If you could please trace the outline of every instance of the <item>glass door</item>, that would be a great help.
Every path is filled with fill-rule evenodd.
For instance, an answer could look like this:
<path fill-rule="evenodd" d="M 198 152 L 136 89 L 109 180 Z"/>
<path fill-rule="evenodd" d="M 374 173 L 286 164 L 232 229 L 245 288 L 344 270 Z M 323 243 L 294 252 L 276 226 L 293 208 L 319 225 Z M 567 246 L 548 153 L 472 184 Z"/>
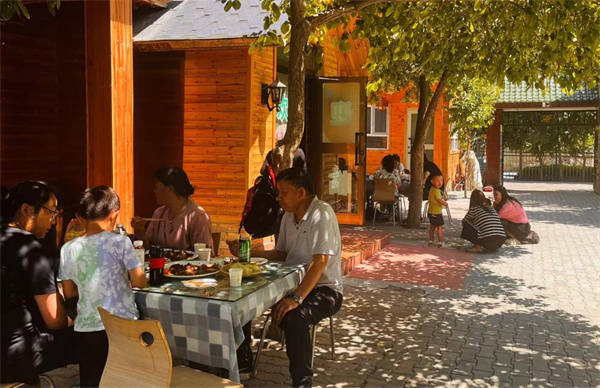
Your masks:
<path fill-rule="evenodd" d="M 411 153 L 414 136 L 416 129 L 417 118 L 418 114 L 416 109 L 409 109 L 407 113 L 408 118 L 407 123 L 407 128 L 406 135 L 407 133 L 406 150 L 406 161 L 405 168 L 411 169 Z M 426 137 L 425 144 L 425 154 L 430 161 L 434 161 L 433 155 L 434 151 L 434 120 L 432 120 L 430 126 L 429 130 Z"/>
<path fill-rule="evenodd" d="M 307 115 L 309 127 L 307 138 L 309 149 L 309 167 L 315 180 L 317 193 L 320 198 L 330 204 L 336 213 L 340 224 L 362 225 L 365 205 L 364 194 L 366 155 L 366 80 L 362 78 L 320 78 L 309 81 L 309 100 Z"/>

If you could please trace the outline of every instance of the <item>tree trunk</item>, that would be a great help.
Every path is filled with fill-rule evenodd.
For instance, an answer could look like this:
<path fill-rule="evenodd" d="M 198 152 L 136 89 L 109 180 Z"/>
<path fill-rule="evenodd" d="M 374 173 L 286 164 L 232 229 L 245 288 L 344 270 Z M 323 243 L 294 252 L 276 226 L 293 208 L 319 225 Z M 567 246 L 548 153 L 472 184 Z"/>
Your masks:
<path fill-rule="evenodd" d="M 411 181 L 409 197 L 408 227 L 415 228 L 419 226 L 421 222 L 421 207 L 423 198 L 424 152 L 424 148 L 427 132 L 434 116 L 435 111 L 446 86 L 447 78 L 447 71 L 444 71 L 430 100 L 429 96 L 431 95 L 431 86 L 424 76 L 420 76 L 418 84 L 419 90 L 419 102 L 416 127 L 411 152 Z"/>
<path fill-rule="evenodd" d="M 293 159 L 293 154 L 299 146 L 303 136 L 305 119 L 305 75 L 306 71 L 305 62 L 305 50 L 311 30 L 310 24 L 305 18 L 306 9 L 304 0 L 292 0 L 290 6 L 290 21 L 291 29 L 290 46 L 289 69 L 288 102 L 288 120 L 286 133 L 279 148 L 282 155 L 282 161 L 280 166 L 277 166 L 280 170 L 291 167 Z"/>
<path fill-rule="evenodd" d="M 468 159 L 470 151 L 471 145 L 470 138 L 468 138 L 467 141 L 467 162 L 465 166 L 465 170 L 464 185 L 463 184 L 464 192 L 464 198 L 467 198 L 467 179 L 469 176 L 469 172 L 470 172 Z"/>

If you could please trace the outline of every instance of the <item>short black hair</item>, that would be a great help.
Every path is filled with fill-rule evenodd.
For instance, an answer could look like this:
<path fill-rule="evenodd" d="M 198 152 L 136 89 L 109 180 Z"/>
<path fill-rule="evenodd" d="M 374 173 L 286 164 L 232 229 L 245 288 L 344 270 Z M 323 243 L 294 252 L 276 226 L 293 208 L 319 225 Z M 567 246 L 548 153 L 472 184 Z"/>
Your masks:
<path fill-rule="evenodd" d="M 301 168 L 297 167 L 293 167 L 284 170 L 279 173 L 276 178 L 276 181 L 279 182 L 285 181 L 298 188 L 304 188 L 309 195 L 315 195 L 314 186 L 312 180 L 308 173 Z"/>
<path fill-rule="evenodd" d="M 399 162 L 401 162 L 400 156 L 397 154 L 392 154 L 392 156 L 394 160 L 394 161 Z"/>
<path fill-rule="evenodd" d="M 163 166 L 156 170 L 153 177 L 167 187 L 172 187 L 176 194 L 182 197 L 190 197 L 194 192 L 194 188 L 191 184 L 186 173 L 181 168 L 174 166 Z"/>
<path fill-rule="evenodd" d="M 429 179 L 430 179 L 430 181 L 439 176 L 443 178 L 443 175 L 439 173 L 435 173 L 431 175 Z"/>
<path fill-rule="evenodd" d="M 107 218 L 112 212 L 120 209 L 120 202 L 119 197 L 112 187 L 104 185 L 87 189 L 80 200 L 77 212 L 83 219 L 90 220 L 99 220 Z"/>
<path fill-rule="evenodd" d="M 394 171 L 395 167 L 395 161 L 393 156 L 391 155 L 386 155 L 382 160 L 381 162 L 382 166 L 387 172 L 391 173 Z"/>
<path fill-rule="evenodd" d="M 5 187 L 2 188 L 1 220 L 3 225 L 7 224 L 13 221 L 23 204 L 27 204 L 33 207 L 36 214 L 40 211 L 41 207 L 49 201 L 52 196 L 56 197 L 56 191 L 53 187 L 42 181 L 26 181 L 17 184 L 9 189 Z"/>

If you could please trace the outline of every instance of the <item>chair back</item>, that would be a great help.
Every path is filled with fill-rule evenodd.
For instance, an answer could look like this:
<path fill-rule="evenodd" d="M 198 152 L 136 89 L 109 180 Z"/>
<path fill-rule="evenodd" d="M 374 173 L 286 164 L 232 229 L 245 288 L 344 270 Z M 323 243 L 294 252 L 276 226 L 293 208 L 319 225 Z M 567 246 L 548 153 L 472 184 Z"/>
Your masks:
<path fill-rule="evenodd" d="M 98 309 L 108 337 L 109 349 L 106 365 L 100 383 L 100 387 L 170 387 L 172 375 L 172 357 L 165 336 L 159 321 L 153 320 L 131 320 L 117 317 L 100 307 Z"/>
<path fill-rule="evenodd" d="M 396 201 L 395 195 L 396 191 L 396 184 L 394 178 L 374 178 L 374 189 L 373 200 L 380 203 L 395 203 Z"/>

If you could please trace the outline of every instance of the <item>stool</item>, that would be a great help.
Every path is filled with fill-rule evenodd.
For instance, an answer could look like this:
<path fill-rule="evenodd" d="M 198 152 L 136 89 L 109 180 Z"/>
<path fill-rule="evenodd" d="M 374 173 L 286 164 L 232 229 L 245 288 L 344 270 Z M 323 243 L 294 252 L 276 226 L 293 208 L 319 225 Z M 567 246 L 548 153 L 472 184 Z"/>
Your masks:
<path fill-rule="evenodd" d="M 271 313 L 265 318 L 265 323 L 261 332 L 261 338 L 259 343 L 257 352 L 254 363 L 252 367 L 252 377 L 256 376 L 256 373 L 261 350 L 265 339 L 266 334 L 271 323 L 272 317 Z M 333 316 L 330 316 L 329 319 L 330 333 L 331 345 L 331 359 L 335 361 L 335 338 L 333 328 Z M 311 339 L 312 343 L 311 360 L 310 364 L 312 369 L 314 361 L 314 354 L 316 338 L 316 330 L 319 323 L 311 326 Z M 282 343 L 285 344 L 285 337 L 282 338 Z"/>

